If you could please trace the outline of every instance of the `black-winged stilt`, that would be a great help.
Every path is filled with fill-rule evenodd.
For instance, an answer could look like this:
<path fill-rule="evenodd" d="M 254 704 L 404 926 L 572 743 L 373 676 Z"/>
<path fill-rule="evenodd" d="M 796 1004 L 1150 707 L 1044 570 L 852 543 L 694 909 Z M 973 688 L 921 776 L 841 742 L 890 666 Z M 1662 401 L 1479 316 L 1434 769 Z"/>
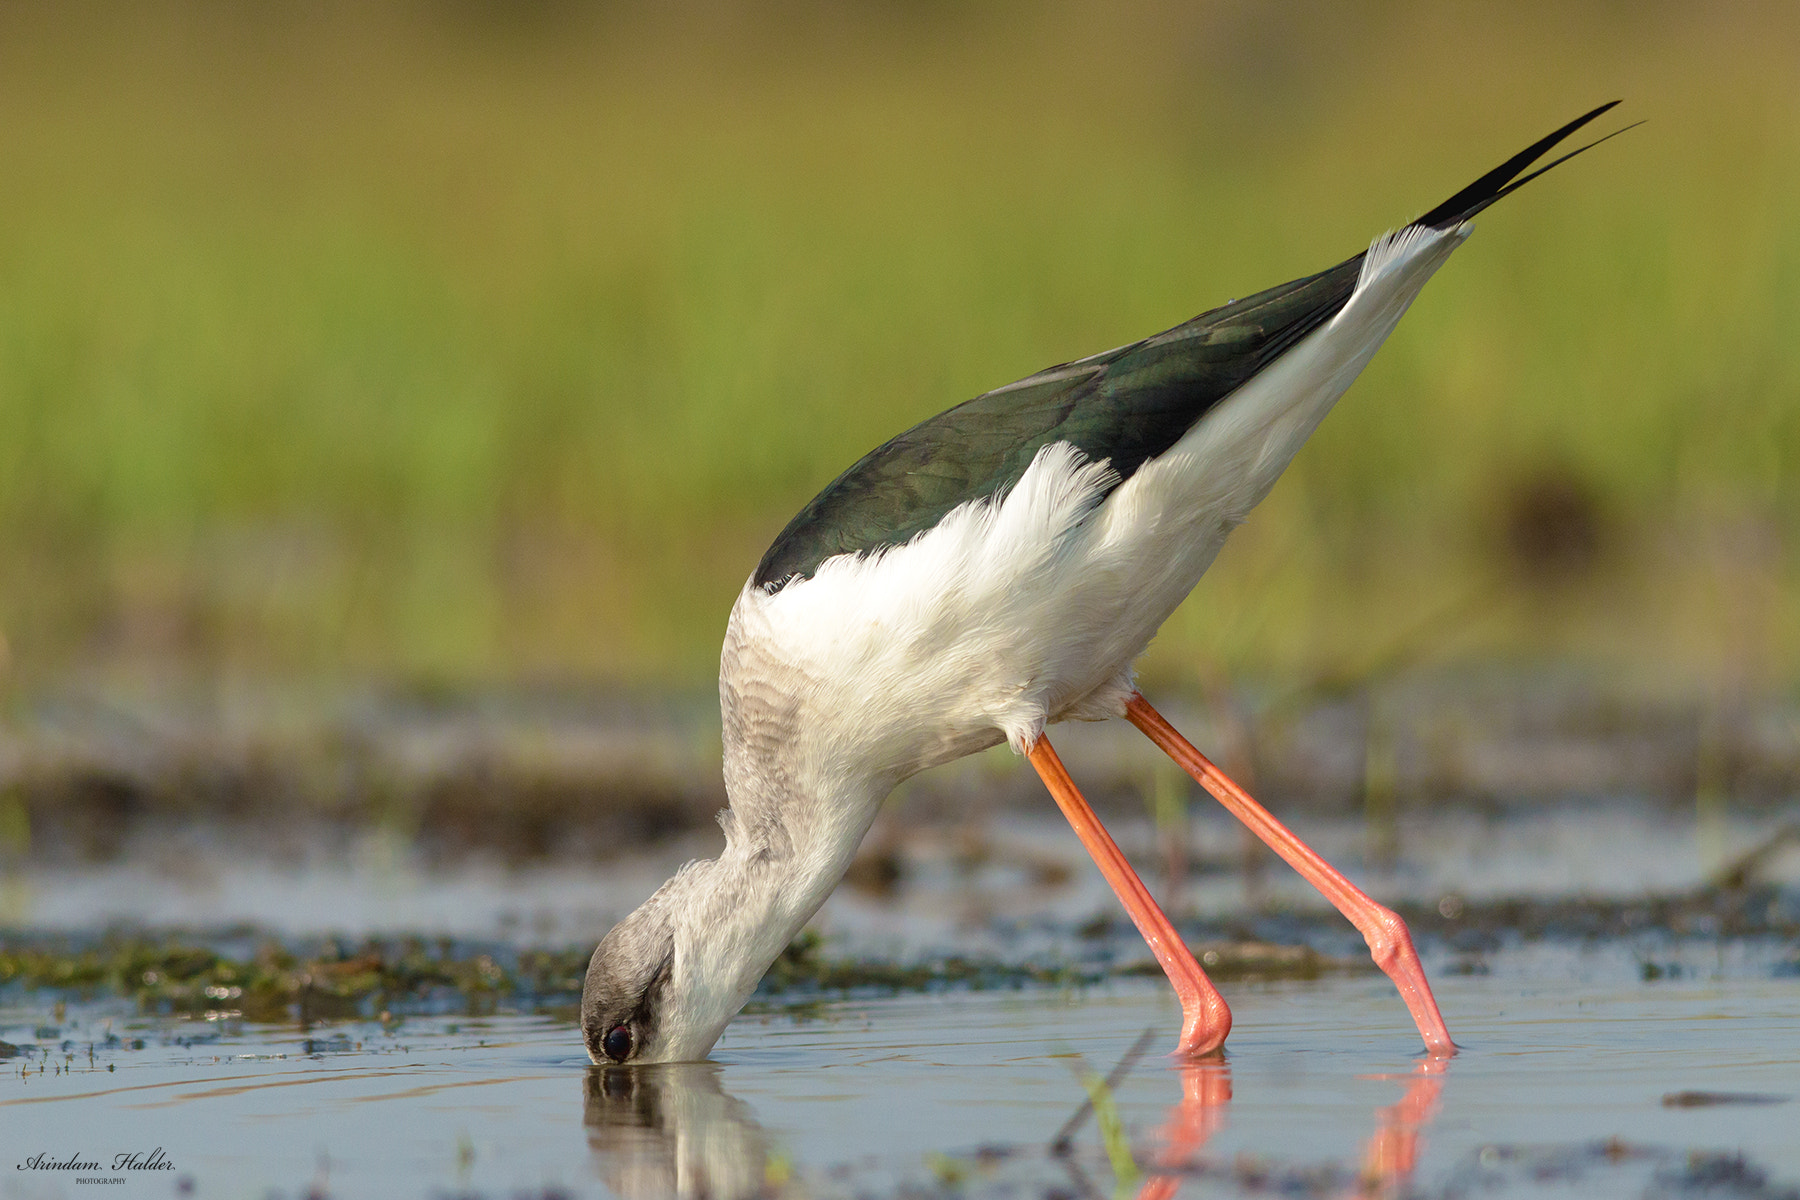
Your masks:
<path fill-rule="evenodd" d="M 1187 743 L 1135 690 L 1132 664 L 1452 251 L 1468 236 L 1473 215 L 1588 145 L 1523 174 L 1563 139 L 1613 106 L 1609 103 L 1569 123 L 1343 264 L 1223 306 L 1143 341 L 1049 369 L 971 400 L 894 437 L 848 469 L 801 510 L 768 550 L 731 611 L 721 659 L 726 845 L 718 859 L 690 863 L 600 941 L 587 970 L 581 1012 L 585 1044 L 595 1063 L 693 1060 L 706 1055 L 766 970 L 841 879 L 884 797 L 910 774 L 1006 741 L 1035 767 L 1169 976 L 1185 1010 L 1178 1053 L 1200 1057 L 1221 1047 L 1232 1023 L 1227 1006 L 1070 780 L 1044 732 L 1054 721 L 1126 716 L 1326 896 L 1364 934 L 1375 960 L 1394 981 L 1432 1054 L 1455 1049 L 1402 919 L 1355 888 Z"/>

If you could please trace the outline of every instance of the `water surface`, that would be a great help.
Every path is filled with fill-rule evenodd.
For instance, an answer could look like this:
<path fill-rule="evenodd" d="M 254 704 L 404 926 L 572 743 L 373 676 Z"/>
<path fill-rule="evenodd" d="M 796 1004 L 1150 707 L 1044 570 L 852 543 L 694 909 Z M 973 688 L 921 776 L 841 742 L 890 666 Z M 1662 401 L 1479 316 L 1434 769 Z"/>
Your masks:
<path fill-rule="evenodd" d="M 1416 1056 L 1416 1035 L 1386 980 L 1367 974 L 1225 988 L 1238 1020 L 1225 1063 L 1183 1072 L 1161 1056 L 1175 1034 L 1176 1008 L 1156 981 L 836 1000 L 746 1014 L 731 1026 L 710 1065 L 622 1070 L 589 1067 L 565 1014 L 408 1018 L 300 1028 L 140 1017 L 104 1003 L 67 1006 L 59 1024 L 16 1006 L 0 1014 L 9 1041 L 20 1046 L 0 1094 L 7 1168 L 33 1154 L 162 1149 L 174 1172 L 135 1175 L 99 1194 L 204 1196 L 632 1195 L 1136 1194 L 1146 1187 L 1185 1194 L 1668 1195 L 1781 1196 L 1800 1182 L 1800 983 L 1771 952 L 1674 951 L 1675 977 L 1648 981 L 1633 954 L 1554 946 L 1497 953 L 1486 975 L 1437 974 L 1440 1000 L 1464 1051 L 1446 1064 Z M 8 1169 L 0 1195 L 26 1197 L 97 1194 L 52 1172 Z M 1125 1069 L 1100 1095 L 1108 1120 L 1079 1119 L 1064 1154 L 1050 1146 L 1104 1075 Z M 1148 1028 L 1153 1044 L 1135 1059 L 1132 1048 Z"/>

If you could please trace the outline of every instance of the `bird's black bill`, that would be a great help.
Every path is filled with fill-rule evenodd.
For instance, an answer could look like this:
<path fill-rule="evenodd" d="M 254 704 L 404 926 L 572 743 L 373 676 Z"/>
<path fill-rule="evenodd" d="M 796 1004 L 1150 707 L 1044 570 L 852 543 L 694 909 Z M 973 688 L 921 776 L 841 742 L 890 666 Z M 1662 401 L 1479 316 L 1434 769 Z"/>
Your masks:
<path fill-rule="evenodd" d="M 1641 123 L 1634 123 L 1560 156 L 1549 163 L 1520 177 L 1520 173 L 1573 133 L 1622 102 L 1616 100 L 1600 106 L 1572 121 L 1520 152 L 1417 219 L 1414 224 L 1438 228 L 1448 228 L 1468 219 L 1538 176 L 1573 157 Z"/>

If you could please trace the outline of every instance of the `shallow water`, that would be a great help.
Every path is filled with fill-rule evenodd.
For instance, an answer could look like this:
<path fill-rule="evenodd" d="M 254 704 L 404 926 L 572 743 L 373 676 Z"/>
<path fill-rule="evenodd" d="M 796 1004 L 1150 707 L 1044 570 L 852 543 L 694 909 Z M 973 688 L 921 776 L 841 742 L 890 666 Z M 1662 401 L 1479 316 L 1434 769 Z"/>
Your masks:
<path fill-rule="evenodd" d="M 458 994 L 393 1008 L 395 1019 L 273 1024 L 142 1015 L 130 999 L 1 992 L 0 1065 L 0 1197 L 817 1196 L 958 1193 L 979 1196 L 1283 1195 L 1800 1197 L 1800 857 L 1781 810 L 1696 823 L 1694 815 L 1617 802 L 1496 814 L 1452 810 L 1407 816 L 1388 862 L 1363 853 L 1376 839 L 1365 821 L 1313 816 L 1295 824 L 1380 899 L 1412 906 L 1427 970 L 1462 1052 L 1447 1064 L 1426 1063 L 1404 1008 L 1383 976 L 1330 964 L 1316 979 L 1221 983 L 1237 1017 L 1225 1064 L 1184 1073 L 1165 1060 L 1179 1016 L 1161 979 L 1122 976 L 1100 985 L 837 998 L 799 990 L 769 994 L 729 1028 L 710 1065 L 625 1071 L 589 1067 L 566 1009 L 533 1013 Z M 10 875 L 3 917 L 15 937 L 90 938 L 121 918 L 146 929 L 253 927 L 231 938 L 401 932 L 582 948 L 704 842 L 676 842 L 617 867 L 429 868 L 379 839 L 332 857 L 278 863 L 248 853 L 137 855 L 135 867 L 31 868 Z M 965 953 L 1003 964 L 1066 963 L 1098 976 L 1149 956 L 1058 819 L 1011 814 L 953 826 L 916 822 L 871 836 L 901 867 L 886 888 L 841 887 L 818 918 L 830 954 L 905 963 Z M 1237 827 L 1201 812 L 1189 829 L 1190 870 L 1175 908 L 1193 939 L 1260 937 L 1344 958 L 1360 955 L 1356 934 L 1277 864 L 1246 874 Z M 1764 841 L 1752 889 L 1726 893 L 1700 886 L 1720 863 Z M 1129 817 L 1113 822 L 1121 842 L 1160 883 L 1152 827 Z M 160 1149 L 168 1171 L 110 1170 L 114 1154 Z M 1051 1142 L 1115 1071 L 1063 1154 Z M 92 1173 L 24 1167 L 37 1155 L 99 1163 Z"/>
<path fill-rule="evenodd" d="M 1162 1057 L 1178 1015 L 1163 985 L 1138 979 L 1067 992 L 1047 988 L 840 1000 L 745 1015 L 730 1027 L 710 1066 L 605 1071 L 587 1066 L 567 1015 L 419 1018 L 301 1028 L 145 1018 L 108 1004 L 71 1005 L 56 1024 L 38 1007 L 0 1010 L 0 1025 L 22 1054 L 5 1063 L 0 1105 L 4 1197 L 96 1195 L 63 1172 L 15 1169 L 36 1152 L 106 1161 L 119 1151 L 161 1149 L 172 1171 L 94 1173 L 128 1180 L 98 1195 L 616 1195 L 847 1195 L 950 1191 L 981 1195 L 1125 1195 L 1174 1186 L 1181 1194 L 1670 1195 L 1779 1196 L 1800 1185 L 1800 987 L 1772 946 L 1672 948 L 1680 978 L 1645 982 L 1638 958 L 1619 949 L 1545 946 L 1500 952 L 1485 975 L 1448 975 L 1433 961 L 1441 1004 L 1464 1051 L 1445 1065 L 1423 1061 L 1404 1009 L 1379 975 L 1224 987 L 1238 1018 L 1226 1063 L 1183 1073 Z M 1083 1119 L 1060 1157 L 1048 1145 L 1089 1096 L 1083 1085 L 1125 1063 L 1126 1071 L 1106 1092 L 1119 1118 L 1110 1154 L 1100 1121 Z M 1149 1052 L 1130 1057 L 1145 1029 L 1155 1030 Z"/>

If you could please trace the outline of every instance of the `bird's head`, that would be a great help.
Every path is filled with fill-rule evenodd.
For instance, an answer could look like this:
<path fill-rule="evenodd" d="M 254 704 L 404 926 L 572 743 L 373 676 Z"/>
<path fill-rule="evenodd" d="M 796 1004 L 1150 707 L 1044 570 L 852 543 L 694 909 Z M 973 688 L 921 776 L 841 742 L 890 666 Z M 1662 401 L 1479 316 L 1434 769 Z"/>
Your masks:
<path fill-rule="evenodd" d="M 599 943 L 589 962 L 584 984 L 581 1011 L 583 1036 L 590 1058 L 597 1064 L 666 1061 L 667 1019 L 676 955 L 674 932 L 665 909 L 654 897 L 614 927 Z"/>
<path fill-rule="evenodd" d="M 719 912 L 713 862 L 692 863 L 602 938 L 590 960 L 583 989 L 581 1020 L 584 1044 L 596 1065 L 693 1061 L 703 1059 L 752 990 L 772 957 L 744 944 L 733 918 L 743 912 Z"/>

